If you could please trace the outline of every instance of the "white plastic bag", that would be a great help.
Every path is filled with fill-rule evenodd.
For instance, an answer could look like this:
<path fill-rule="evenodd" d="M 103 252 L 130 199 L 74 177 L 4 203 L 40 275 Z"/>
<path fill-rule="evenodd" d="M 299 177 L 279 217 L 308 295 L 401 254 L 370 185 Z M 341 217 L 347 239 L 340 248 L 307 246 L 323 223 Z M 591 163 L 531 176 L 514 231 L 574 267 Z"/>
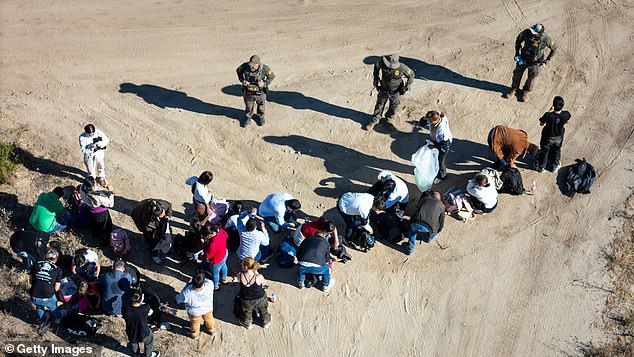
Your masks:
<path fill-rule="evenodd" d="M 434 180 L 439 171 L 438 156 L 439 153 L 437 149 L 431 147 L 434 145 L 428 139 L 426 145 L 417 150 L 411 157 L 411 162 L 416 166 L 414 171 L 417 187 L 423 192 L 431 188 Z"/>

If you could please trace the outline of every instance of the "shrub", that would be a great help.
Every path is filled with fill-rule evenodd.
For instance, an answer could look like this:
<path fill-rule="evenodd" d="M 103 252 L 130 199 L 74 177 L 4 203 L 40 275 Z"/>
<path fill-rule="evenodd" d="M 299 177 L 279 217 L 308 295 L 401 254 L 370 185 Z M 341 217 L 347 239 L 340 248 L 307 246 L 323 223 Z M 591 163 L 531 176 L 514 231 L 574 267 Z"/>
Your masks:
<path fill-rule="evenodd" d="M 11 183 L 13 177 L 19 161 L 17 153 L 15 144 L 0 141 L 0 184 L 6 184 Z"/>

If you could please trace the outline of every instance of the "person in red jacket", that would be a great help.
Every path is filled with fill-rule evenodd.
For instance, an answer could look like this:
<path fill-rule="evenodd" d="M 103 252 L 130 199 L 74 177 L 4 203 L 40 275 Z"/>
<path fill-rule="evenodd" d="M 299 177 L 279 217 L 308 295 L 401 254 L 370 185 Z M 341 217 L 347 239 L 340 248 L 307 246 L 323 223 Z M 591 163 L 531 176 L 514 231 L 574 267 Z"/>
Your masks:
<path fill-rule="evenodd" d="M 214 290 L 218 290 L 220 281 L 226 283 L 228 271 L 227 264 L 228 253 L 226 241 L 227 243 L 228 234 L 217 224 L 209 224 L 202 227 L 201 234 L 204 241 L 203 246 L 204 260 L 208 269 L 212 274 L 212 280 L 214 283 Z"/>

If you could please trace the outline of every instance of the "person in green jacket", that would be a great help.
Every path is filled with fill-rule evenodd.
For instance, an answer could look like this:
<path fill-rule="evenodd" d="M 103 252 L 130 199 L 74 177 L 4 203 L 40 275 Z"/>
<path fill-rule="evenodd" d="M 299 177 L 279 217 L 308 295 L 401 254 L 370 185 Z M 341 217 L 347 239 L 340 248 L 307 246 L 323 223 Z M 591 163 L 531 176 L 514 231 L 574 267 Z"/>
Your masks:
<path fill-rule="evenodd" d="M 70 212 L 66 211 L 61 200 L 64 195 L 64 191 L 62 187 L 57 187 L 51 192 L 49 192 L 40 194 L 35 204 L 29 221 L 34 228 L 39 231 L 50 233 L 65 229 L 71 219 L 71 215 Z"/>

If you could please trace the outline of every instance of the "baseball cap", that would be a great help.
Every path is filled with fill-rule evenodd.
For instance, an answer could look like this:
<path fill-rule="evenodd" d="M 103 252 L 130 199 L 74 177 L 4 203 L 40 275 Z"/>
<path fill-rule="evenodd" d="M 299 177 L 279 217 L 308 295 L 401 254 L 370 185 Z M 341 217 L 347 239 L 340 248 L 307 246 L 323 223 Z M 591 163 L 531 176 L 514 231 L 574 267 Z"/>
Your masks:
<path fill-rule="evenodd" d="M 260 59 L 258 55 L 252 55 L 249 60 L 249 64 L 250 66 L 254 66 L 260 64 Z"/>

